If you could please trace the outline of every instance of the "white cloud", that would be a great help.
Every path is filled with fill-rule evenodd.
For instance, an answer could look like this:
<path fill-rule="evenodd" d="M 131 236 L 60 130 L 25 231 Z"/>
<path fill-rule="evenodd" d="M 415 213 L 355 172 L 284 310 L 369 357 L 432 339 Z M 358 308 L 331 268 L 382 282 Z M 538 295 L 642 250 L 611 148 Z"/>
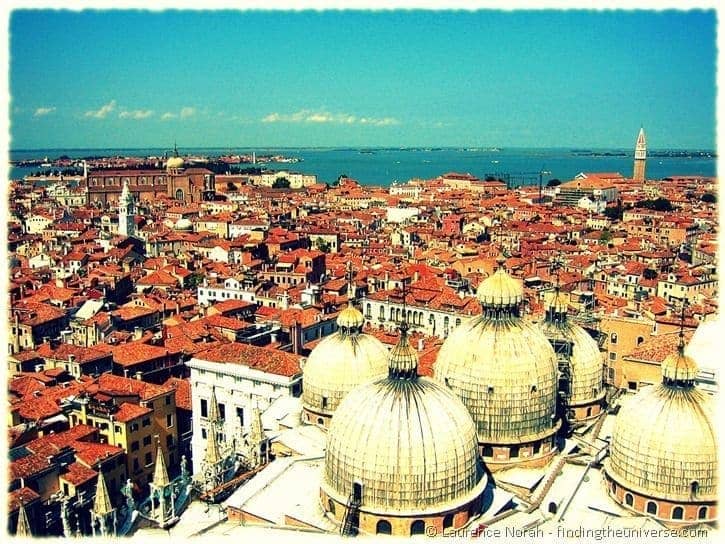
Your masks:
<path fill-rule="evenodd" d="M 261 119 L 262 122 L 267 123 L 285 122 L 286 123 L 322 123 L 345 124 L 364 124 L 376 126 L 385 126 L 399 124 L 400 122 L 396 119 L 391 117 L 381 118 L 359 117 L 346 113 L 332 113 L 325 111 L 315 111 L 303 109 L 291 114 L 282 114 L 278 112 L 272 112 Z"/>
<path fill-rule="evenodd" d="M 183 107 L 180 112 L 179 114 L 180 118 L 187 118 L 192 116 L 196 114 L 196 109 L 192 107 Z"/>
<path fill-rule="evenodd" d="M 119 113 L 119 118 L 123 119 L 127 118 L 136 119 L 145 119 L 153 115 L 153 110 L 134 110 L 130 111 L 123 111 Z"/>
<path fill-rule="evenodd" d="M 85 112 L 85 117 L 91 117 L 99 119 L 105 118 L 108 114 L 114 110 L 116 106 L 116 100 L 112 100 L 107 104 L 103 105 L 99 110 L 91 110 Z"/>
<path fill-rule="evenodd" d="M 54 107 L 40 107 L 35 110 L 35 111 L 33 115 L 35 117 L 39 117 L 47 115 L 54 112 L 57 109 Z"/>

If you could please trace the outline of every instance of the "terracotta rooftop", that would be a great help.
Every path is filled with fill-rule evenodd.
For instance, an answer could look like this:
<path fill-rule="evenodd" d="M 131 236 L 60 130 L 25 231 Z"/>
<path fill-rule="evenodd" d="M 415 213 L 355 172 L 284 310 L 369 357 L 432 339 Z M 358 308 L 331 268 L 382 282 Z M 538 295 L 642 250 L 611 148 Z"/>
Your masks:
<path fill-rule="evenodd" d="M 277 350 L 234 342 L 197 353 L 195 358 L 200 360 L 221 363 L 246 365 L 251 368 L 272 374 L 290 377 L 300 373 L 300 356 Z"/>
<path fill-rule="evenodd" d="M 94 470 L 89 468 L 77 462 L 69 464 L 66 468 L 66 472 L 60 475 L 60 478 L 75 486 L 79 486 L 92 480 L 98 477 L 98 473 Z"/>

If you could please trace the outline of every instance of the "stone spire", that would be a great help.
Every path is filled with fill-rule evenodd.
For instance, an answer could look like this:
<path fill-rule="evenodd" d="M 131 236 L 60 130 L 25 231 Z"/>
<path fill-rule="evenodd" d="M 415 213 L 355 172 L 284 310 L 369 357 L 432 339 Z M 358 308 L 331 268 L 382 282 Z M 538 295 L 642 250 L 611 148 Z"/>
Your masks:
<path fill-rule="evenodd" d="M 646 157 L 646 152 L 647 148 L 645 135 L 643 127 L 642 127 L 639 132 L 635 147 L 633 179 L 636 181 L 645 181 Z"/>
<path fill-rule="evenodd" d="M 217 427 L 219 420 L 218 406 L 216 396 L 212 387 L 209 410 L 209 418 L 208 416 L 209 425 L 207 439 L 207 445 L 204 459 L 207 464 L 212 466 L 219 462 L 221 458 L 218 441 L 217 432 Z"/>
<path fill-rule="evenodd" d="M 101 469 L 99 466 L 98 479 L 93 507 L 93 511 L 97 516 L 102 517 L 112 512 L 114 509 L 111 502 L 106 482 Z"/>
<path fill-rule="evenodd" d="M 17 523 L 15 536 L 28 538 L 33 536 L 28 518 L 25 509 L 24 505 L 21 500 L 19 506 Z"/>
<path fill-rule="evenodd" d="M 165 460 L 158 436 L 157 437 L 157 444 L 156 461 L 153 478 L 153 484 L 160 489 L 169 484 L 169 478 Z"/>

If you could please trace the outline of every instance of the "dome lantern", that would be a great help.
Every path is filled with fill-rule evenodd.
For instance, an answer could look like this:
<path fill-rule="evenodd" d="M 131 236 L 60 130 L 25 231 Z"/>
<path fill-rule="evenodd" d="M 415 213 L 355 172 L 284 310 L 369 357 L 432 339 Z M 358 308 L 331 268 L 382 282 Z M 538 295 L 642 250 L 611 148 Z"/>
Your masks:
<path fill-rule="evenodd" d="M 524 298 L 523 288 L 521 283 L 509 275 L 505 268 L 505 258 L 502 254 L 496 260 L 498 266 L 497 270 L 480 284 L 477 290 L 477 297 L 482 306 L 484 315 L 491 317 L 496 317 L 514 315 L 519 316 L 519 307 Z"/>

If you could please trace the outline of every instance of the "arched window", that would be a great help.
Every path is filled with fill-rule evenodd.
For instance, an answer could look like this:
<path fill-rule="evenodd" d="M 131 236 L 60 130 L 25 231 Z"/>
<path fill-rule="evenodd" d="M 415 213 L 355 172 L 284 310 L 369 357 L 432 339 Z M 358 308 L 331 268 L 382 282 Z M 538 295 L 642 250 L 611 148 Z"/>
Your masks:
<path fill-rule="evenodd" d="M 638 346 L 644 342 L 644 338 L 640 336 L 638 338 L 637 336 L 637 341 L 636 341 Z"/>
<path fill-rule="evenodd" d="M 376 525 L 376 534 L 380 534 L 391 535 L 392 531 L 391 524 L 386 520 L 379 520 Z"/>
<path fill-rule="evenodd" d="M 429 316 L 429 324 L 433 324 L 434 322 L 434 315 L 431 313 Z"/>
<path fill-rule="evenodd" d="M 703 519 L 707 519 L 707 507 L 705 506 L 701 507 L 700 507 L 698 511 L 698 519 L 702 520 Z"/>
<path fill-rule="evenodd" d="M 367 303 L 366 310 L 367 308 L 366 315 L 366 316 L 370 317 L 372 315 L 371 312 L 371 304 L 369 303 Z"/>
<path fill-rule="evenodd" d="M 672 509 L 672 519 L 677 520 L 679 520 L 683 519 L 684 510 L 681 506 L 677 506 Z"/>
<path fill-rule="evenodd" d="M 332 499 L 328 499 L 328 511 L 332 514 L 334 515 L 335 513 L 335 504 L 333 500 Z"/>
<path fill-rule="evenodd" d="M 656 515 L 657 513 L 657 504 L 653 501 L 648 501 L 647 503 L 646 510 L 648 514 L 651 514 Z"/>
<path fill-rule="evenodd" d="M 626 493 L 625 496 L 625 504 L 628 506 L 632 506 L 633 504 L 633 497 L 630 493 Z"/>
<path fill-rule="evenodd" d="M 178 188 L 175 193 L 175 199 L 179 200 L 183 200 L 184 198 L 184 193 L 183 189 L 179 188 Z"/>
<path fill-rule="evenodd" d="M 459 318 L 457 318 L 455 322 L 455 326 L 458 327 L 461 323 L 461 319 Z"/>
<path fill-rule="evenodd" d="M 425 524 L 423 520 L 415 520 L 411 525 L 410 534 L 411 536 L 424 534 L 425 530 Z"/>
<path fill-rule="evenodd" d="M 379 308 L 379 315 L 380 319 L 384 319 L 385 315 L 385 310 L 384 306 L 381 305 Z"/>
<path fill-rule="evenodd" d="M 690 485 L 691 493 L 692 495 L 696 495 L 698 493 L 699 487 L 699 483 L 696 481 L 692 481 Z"/>
<path fill-rule="evenodd" d="M 322 425 L 323 423 L 323 419 L 318 417 L 317 420 L 317 424 Z"/>
<path fill-rule="evenodd" d="M 454 516 L 451 512 L 444 517 L 443 522 L 443 528 L 444 530 L 453 526 L 453 520 Z"/>
<path fill-rule="evenodd" d="M 616 344 L 617 342 L 617 334 L 615 333 L 611 333 L 610 338 L 610 343 L 612 344 Z"/>

